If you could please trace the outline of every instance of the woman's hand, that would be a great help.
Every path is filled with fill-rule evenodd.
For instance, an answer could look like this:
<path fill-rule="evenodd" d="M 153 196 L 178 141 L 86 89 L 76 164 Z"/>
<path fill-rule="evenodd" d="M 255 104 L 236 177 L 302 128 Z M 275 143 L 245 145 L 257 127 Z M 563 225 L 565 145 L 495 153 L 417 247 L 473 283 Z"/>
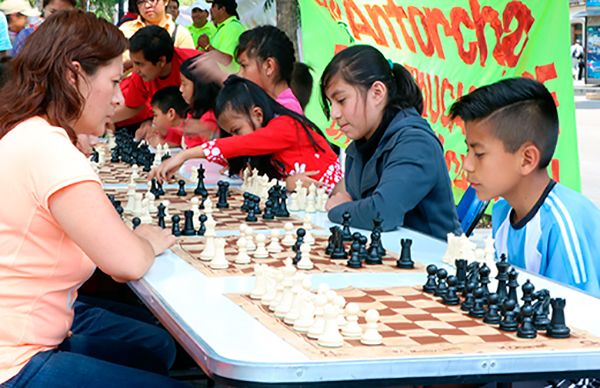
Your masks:
<path fill-rule="evenodd" d="M 345 203 L 350 202 L 353 200 L 351 196 L 346 192 L 345 191 L 341 191 L 332 195 L 328 200 L 326 204 L 326 207 L 327 211 L 341 204 Z"/>
<path fill-rule="evenodd" d="M 171 233 L 169 229 L 163 229 L 157 226 L 150 225 L 146 224 L 142 224 L 133 231 L 137 236 L 142 238 L 149 242 L 154 252 L 155 256 L 160 254 L 172 246 L 176 243 L 176 238 Z"/>

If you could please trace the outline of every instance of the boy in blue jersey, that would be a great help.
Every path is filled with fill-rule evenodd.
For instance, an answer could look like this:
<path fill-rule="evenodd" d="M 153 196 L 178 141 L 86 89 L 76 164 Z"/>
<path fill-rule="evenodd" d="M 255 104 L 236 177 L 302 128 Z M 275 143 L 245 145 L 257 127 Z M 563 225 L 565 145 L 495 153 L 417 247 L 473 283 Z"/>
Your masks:
<path fill-rule="evenodd" d="M 552 180 L 546 171 L 556 147 L 559 126 L 557 110 L 553 97 L 541 83 L 527 78 L 512 78 L 482 87 L 462 97 L 450 107 L 451 118 L 461 117 L 465 123 L 468 153 L 463 165 L 469 181 L 480 199 L 488 200 L 499 196 L 503 198 L 494 205 L 492 216 L 493 231 L 497 255 L 506 254 L 510 263 L 583 290 L 600 297 L 600 210 L 586 198 L 574 191 Z"/>

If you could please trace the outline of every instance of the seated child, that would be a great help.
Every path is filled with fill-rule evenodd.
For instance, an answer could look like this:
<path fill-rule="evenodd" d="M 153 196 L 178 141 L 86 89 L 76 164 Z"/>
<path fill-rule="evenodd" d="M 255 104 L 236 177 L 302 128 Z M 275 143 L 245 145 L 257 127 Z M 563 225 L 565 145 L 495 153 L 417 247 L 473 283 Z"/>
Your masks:
<path fill-rule="evenodd" d="M 273 178 L 285 179 L 288 186 L 295 187 L 294 174 L 301 172 L 311 172 L 311 177 L 330 190 L 343 177 L 337 156 L 317 127 L 305 117 L 293 112 L 276 102 L 260 87 L 248 80 L 232 75 L 225 83 L 217 98 L 215 111 L 219 125 L 230 136 L 210 141 L 198 147 L 190 148 L 168 159 L 150 173 L 150 177 L 156 177 L 162 181 L 169 179 L 177 170 L 185 160 L 193 158 L 205 158 L 210 161 L 225 164 L 229 163 L 230 173 L 240 173 L 247 163 Z M 266 160 L 267 164 L 260 164 Z"/>
<path fill-rule="evenodd" d="M 328 216 L 332 222 L 341 223 L 343 213 L 350 212 L 352 226 L 370 230 L 373 226 L 373 218 L 382 218 L 384 232 L 404 226 L 440 239 L 446 239 L 448 232 L 461 233 L 442 145 L 428 123 L 421 116 L 423 105 L 422 94 L 410 73 L 402 65 L 390 63 L 376 48 L 364 45 L 356 45 L 339 52 L 326 67 L 321 78 L 321 92 L 324 109 L 337 123 L 344 134 L 353 140 L 346 151 L 346 170 L 345 185 L 337 186 L 327 204 Z"/>
<path fill-rule="evenodd" d="M 469 181 L 475 189 L 480 200 L 488 200 L 499 196 L 503 197 L 493 208 L 492 221 L 497 255 L 505 254 L 511 264 L 600 296 L 600 263 L 598 258 L 600 239 L 600 212 L 596 206 L 580 194 L 556 182 L 549 177 L 547 170 L 556 146 L 559 130 L 558 114 L 553 97 L 541 83 L 527 78 L 512 78 L 482 87 L 462 97 L 450 109 L 451 117 L 460 117 L 465 123 L 468 154 L 463 165 Z"/>
<path fill-rule="evenodd" d="M 145 139 L 151 145 L 155 147 L 159 144 L 167 143 L 171 146 L 178 147 L 182 145 L 183 128 L 188 108 L 187 104 L 183 98 L 178 86 L 171 86 L 158 90 L 152 97 L 151 104 L 153 113 L 152 128 L 147 135 Z"/>

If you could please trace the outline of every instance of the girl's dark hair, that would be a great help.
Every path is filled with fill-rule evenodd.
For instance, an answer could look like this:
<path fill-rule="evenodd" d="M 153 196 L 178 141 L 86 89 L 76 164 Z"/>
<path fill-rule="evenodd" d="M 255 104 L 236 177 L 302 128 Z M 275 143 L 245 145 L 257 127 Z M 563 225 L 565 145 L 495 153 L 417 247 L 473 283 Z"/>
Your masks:
<path fill-rule="evenodd" d="M 321 100 L 324 113 L 329 118 L 330 114 L 328 101 L 325 92 L 329 84 L 334 77 L 339 77 L 348 84 L 359 87 L 365 93 L 375 81 L 382 81 L 388 89 L 388 101 L 385 110 L 390 111 L 414 107 L 421 115 L 423 111 L 423 99 L 421 91 L 411 74 L 401 65 L 387 60 L 377 49 L 367 45 L 356 45 L 347 48 L 335 55 L 323 72 L 320 84 Z"/>
<path fill-rule="evenodd" d="M 182 63 L 180 67 L 180 71 L 184 76 L 192 81 L 194 85 L 194 91 L 191 104 L 190 105 L 190 113 L 192 117 L 198 119 L 205 113 L 210 110 L 214 111 L 216 99 L 220 89 L 219 85 L 213 82 L 209 82 L 201 77 L 199 77 L 192 72 L 191 68 L 195 60 L 198 56 L 189 58 Z"/>
<path fill-rule="evenodd" d="M 45 116 L 51 125 L 64 128 L 73 142 L 77 138 L 71 124 L 80 117 L 85 103 L 85 97 L 81 95 L 76 86 L 79 80 L 79 72 L 72 62 L 78 62 L 85 74 L 91 76 L 101 67 L 106 65 L 112 60 L 121 56 L 129 44 L 119 29 L 105 20 L 97 17 L 93 14 L 77 10 L 57 12 L 49 17 L 27 40 L 23 48 L 11 62 L 11 76 L 6 84 L 0 90 L 0 139 L 22 121 L 34 116 Z M 68 80 L 67 73 L 71 73 L 75 80 L 74 84 Z"/>
<path fill-rule="evenodd" d="M 56 1 L 62 1 L 62 2 L 70 4 L 73 8 L 75 8 L 77 4 L 76 5 L 76 0 L 43 0 L 42 3 L 42 9 L 48 6 L 51 2 Z"/>
<path fill-rule="evenodd" d="M 238 45 L 235 52 L 235 58 L 237 59 L 241 53 L 245 53 L 250 58 L 256 58 L 262 61 L 272 57 L 277 62 L 279 70 L 278 78 L 276 82 L 283 80 L 288 83 L 303 109 L 309 102 L 313 84 L 313 79 L 308 66 L 302 63 L 296 62 L 293 43 L 284 32 L 275 26 L 267 25 L 254 28 L 246 31 L 240 35 Z"/>
<path fill-rule="evenodd" d="M 215 114 L 217 118 L 225 111 L 229 109 L 237 113 L 250 116 L 251 110 L 255 107 L 259 107 L 263 113 L 263 120 L 262 125 L 265 126 L 275 117 L 284 115 L 289 116 L 298 121 L 306 132 L 310 142 L 316 151 L 320 150 L 324 151 L 322 147 L 316 142 L 310 130 L 311 129 L 326 139 L 323 133 L 314 123 L 304 116 L 290 110 L 280 104 L 272 98 L 260 87 L 251 81 L 234 75 L 232 75 L 225 81 L 222 89 L 217 96 L 215 108 Z M 258 158 L 264 160 L 260 163 L 257 163 L 257 158 L 250 158 L 250 164 L 259 170 L 262 174 L 266 174 L 272 177 L 279 177 L 280 174 L 274 171 L 270 162 L 270 155 Z M 242 161 L 234 161 L 235 169 L 232 165 L 232 160 L 229 164 L 231 173 L 238 173 L 248 162 L 248 158 L 242 158 Z M 268 165 L 263 164 L 265 161 L 269 162 Z"/>

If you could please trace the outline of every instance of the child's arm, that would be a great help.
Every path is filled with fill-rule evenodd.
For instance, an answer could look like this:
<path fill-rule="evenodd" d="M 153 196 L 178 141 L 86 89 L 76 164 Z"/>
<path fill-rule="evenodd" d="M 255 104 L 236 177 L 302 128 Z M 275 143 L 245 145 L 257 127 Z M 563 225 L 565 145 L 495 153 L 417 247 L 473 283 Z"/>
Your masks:
<path fill-rule="evenodd" d="M 164 182 L 170 180 L 185 161 L 189 159 L 200 158 L 205 158 L 204 152 L 202 147 L 194 147 L 182 151 L 161 163 L 158 167 L 154 168 L 149 174 L 148 180 L 156 178 L 161 182 Z"/>
<path fill-rule="evenodd" d="M 391 151 L 378 184 L 373 193 L 368 197 L 341 204 L 329 210 L 328 216 L 332 222 L 341 223 L 343 213 L 347 211 L 351 214 L 351 226 L 367 229 L 372 229 L 372 219 L 379 217 L 383 219 L 382 227 L 386 231 L 393 230 L 403 225 L 405 214 L 416 207 L 433 188 L 438 180 L 439 173 L 445 173 L 445 164 L 440 165 L 439 159 L 443 161 L 442 149 L 433 137 L 415 131 L 405 134 Z M 349 192 L 358 192 L 359 188 L 355 188 Z M 346 186 L 350 182 L 346 176 Z"/>

